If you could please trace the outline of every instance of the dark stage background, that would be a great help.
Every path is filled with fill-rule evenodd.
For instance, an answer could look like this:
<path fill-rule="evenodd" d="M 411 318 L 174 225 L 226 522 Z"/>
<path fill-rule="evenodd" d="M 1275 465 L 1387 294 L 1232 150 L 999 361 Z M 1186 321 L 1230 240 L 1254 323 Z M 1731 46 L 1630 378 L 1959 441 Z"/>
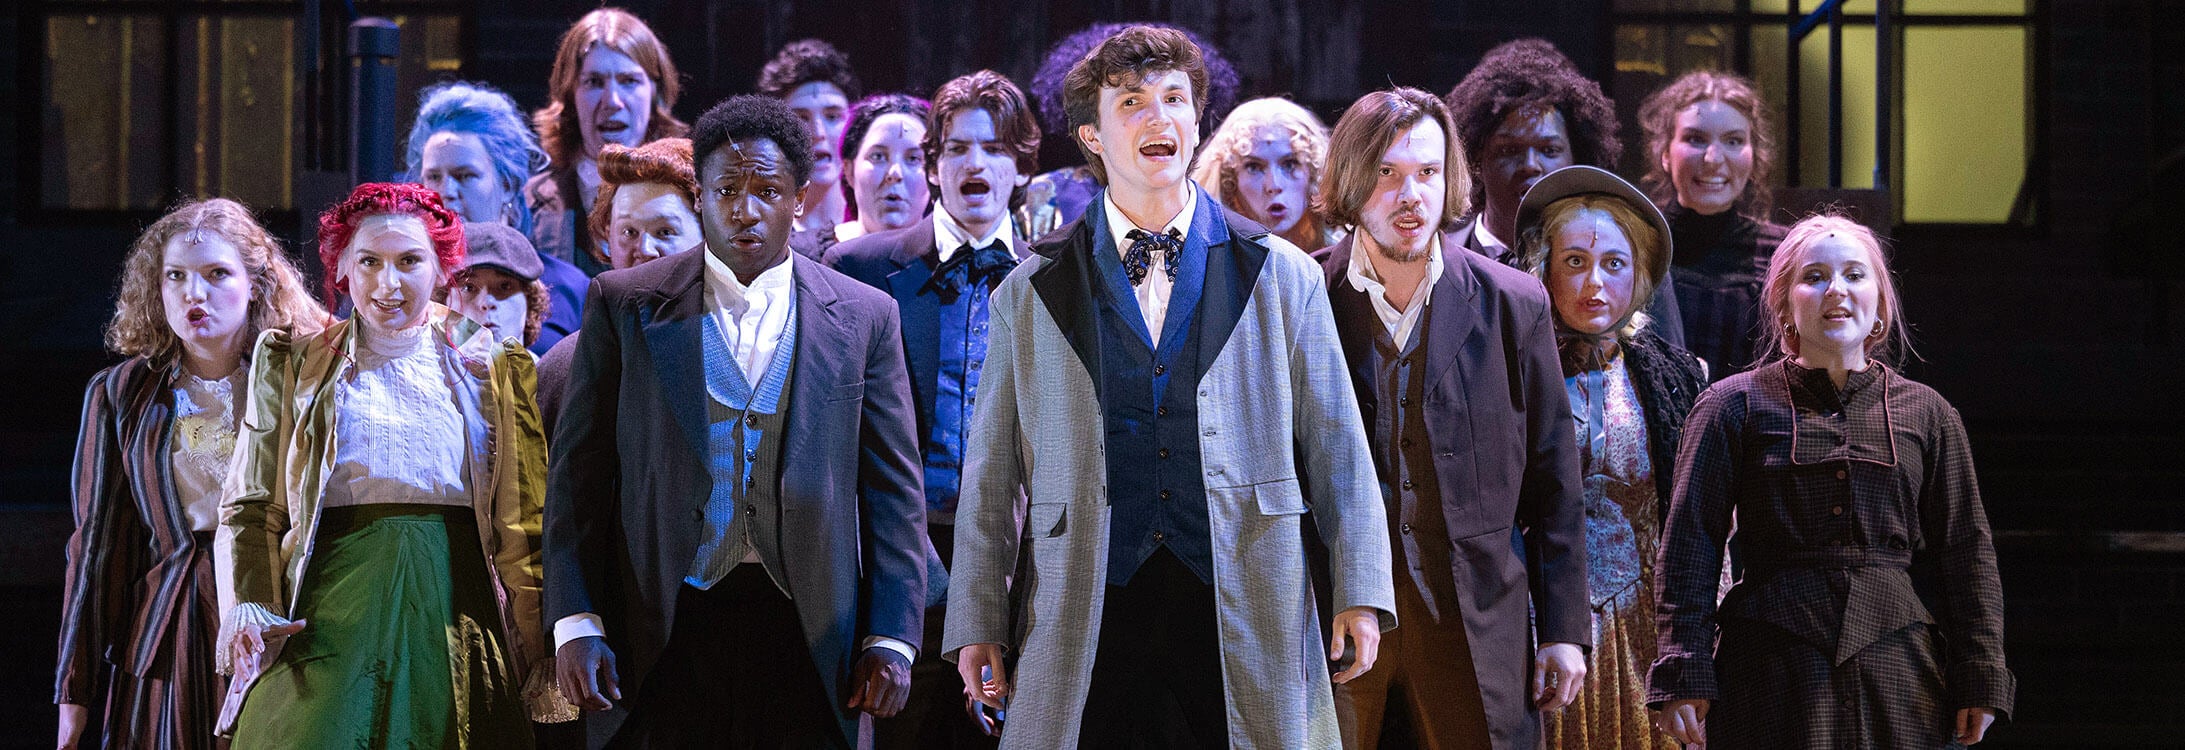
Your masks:
<path fill-rule="evenodd" d="M 2185 408 L 2177 378 L 2185 369 L 2185 302 L 2178 289 L 2185 272 L 2185 64 L 2185 28 L 2173 22 L 2181 4 L 2159 0 L 1904 0 L 1907 13 L 1934 12 L 1933 24 L 2020 30 L 2024 72 L 2022 172 L 2009 214 L 1984 223 L 1898 223 L 1893 228 L 1904 299 L 1922 359 L 1904 368 L 1948 397 L 1967 419 L 2001 559 L 2008 604 L 2008 657 L 2022 684 L 2016 720 L 1993 731 L 1988 747 L 2176 747 L 2185 712 Z M 951 76 L 986 66 L 1026 83 L 1050 42 L 1095 20 L 1155 19 L 1190 27 L 1217 44 L 1243 76 L 1241 98 L 1287 93 L 1332 122 L 1350 98 L 1393 82 L 1446 93 L 1489 47 L 1517 36 L 1547 37 L 1608 88 L 1627 116 L 1653 84 L 1705 61 L 1783 81 L 1783 0 L 1582 0 L 1577 2 L 1369 0 L 1357 3 L 1233 0 L 1203 3 L 952 0 L 735 2 L 624 2 L 659 31 L 686 77 L 678 115 L 687 122 L 718 98 L 749 90 L 758 68 L 782 42 L 817 35 L 848 51 L 868 91 L 928 92 Z M 267 158 L 275 178 L 302 170 L 311 135 L 300 136 L 296 152 L 238 154 L 185 131 L 188 87 L 160 81 L 176 67 L 150 55 L 121 79 L 164 85 L 170 96 L 123 98 L 123 110 L 144 114 L 126 142 L 167 163 L 102 207 L 61 190 L 89 136 L 57 126 L 55 86 L 83 58 L 109 63 L 110 53 L 78 44 L 87 15 L 130 13 L 180 44 L 214 12 L 294 23 L 299 2 L 12 1 L 1 21 L 0 95 L 16 116 L 0 118 L 0 522 L 0 605 L 10 632 L 0 656 L 0 748 L 50 743 L 53 652 L 70 459 L 84 382 L 115 359 L 100 349 L 120 261 L 134 235 L 184 192 L 262 195 Z M 406 131 L 417 84 L 454 77 L 492 82 L 530 109 L 542 105 L 554 39 L 594 2 L 493 0 L 356 1 L 363 14 L 400 16 L 406 26 L 401 128 Z M 1827 81 L 1808 69 L 1794 127 L 1807 136 L 1796 186 L 1825 186 L 1826 123 L 1812 113 Z M 229 45 L 224 54 L 273 57 L 241 108 L 275 106 L 303 131 L 304 94 L 278 81 L 291 52 Z M 315 185 L 301 178 L 264 214 L 272 228 L 298 242 Z M 1981 188 L 1976 164 L 1941 165 L 1927 179 Z M 1050 168 L 1075 161 L 1066 143 L 1047 149 Z M 1902 151 L 1922 142 L 1915 132 L 1884 142 Z M 321 6 L 338 31 L 344 3 Z M 1853 16 L 1874 12 L 1869 0 L 1846 7 Z M 1627 152 L 1642 150 L 1627 122 Z M 2001 6 L 2018 20 L 1982 15 Z"/>

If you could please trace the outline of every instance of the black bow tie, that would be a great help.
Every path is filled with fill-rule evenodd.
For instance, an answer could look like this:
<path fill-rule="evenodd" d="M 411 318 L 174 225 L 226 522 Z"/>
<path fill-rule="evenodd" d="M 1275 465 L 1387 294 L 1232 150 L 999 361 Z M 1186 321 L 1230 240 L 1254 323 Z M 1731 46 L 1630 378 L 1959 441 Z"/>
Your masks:
<path fill-rule="evenodd" d="M 974 249 L 967 243 L 960 247 L 949 258 L 936 267 L 925 287 L 940 294 L 944 304 L 950 303 L 973 283 L 990 282 L 1004 276 L 1018 264 L 1006 243 L 996 241 L 984 247 Z"/>
<path fill-rule="evenodd" d="M 1149 272 L 1152 251 L 1159 250 L 1162 254 L 1166 276 L 1171 282 L 1175 281 L 1183 244 L 1179 233 L 1173 229 L 1161 234 L 1152 233 L 1139 229 L 1133 229 L 1125 235 L 1131 243 L 1124 256 L 1124 265 L 1130 281 L 1134 287 L 1142 283 Z"/>

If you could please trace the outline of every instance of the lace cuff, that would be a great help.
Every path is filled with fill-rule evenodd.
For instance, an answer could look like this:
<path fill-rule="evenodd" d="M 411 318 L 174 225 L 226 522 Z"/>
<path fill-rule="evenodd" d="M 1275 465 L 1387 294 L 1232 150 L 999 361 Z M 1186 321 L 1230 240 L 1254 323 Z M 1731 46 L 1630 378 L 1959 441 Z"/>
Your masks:
<path fill-rule="evenodd" d="M 522 692 L 523 699 L 532 721 L 540 723 L 560 723 L 578 720 L 580 716 L 579 709 L 560 693 L 554 678 L 553 663 L 550 659 L 539 668 L 532 669 Z"/>
<path fill-rule="evenodd" d="M 262 604 L 247 602 L 236 605 L 224 614 L 215 644 L 215 664 L 217 672 L 224 675 L 233 675 L 232 651 L 241 626 L 248 624 L 264 628 L 287 624 L 291 621 L 275 614 Z"/>

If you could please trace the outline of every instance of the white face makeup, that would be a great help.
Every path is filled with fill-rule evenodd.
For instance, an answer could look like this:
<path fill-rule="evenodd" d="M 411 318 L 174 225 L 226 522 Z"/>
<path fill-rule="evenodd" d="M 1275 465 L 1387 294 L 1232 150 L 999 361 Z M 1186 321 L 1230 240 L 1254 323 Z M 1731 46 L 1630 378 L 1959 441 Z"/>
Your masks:
<path fill-rule="evenodd" d="M 785 98 L 787 105 L 806 126 L 812 137 L 811 147 L 814 159 L 809 182 L 812 186 L 836 186 L 842 176 L 842 167 L 836 152 L 837 144 L 848 121 L 849 102 L 844 92 L 832 83 L 821 81 L 809 81 L 792 90 Z"/>
<path fill-rule="evenodd" d="M 695 248 L 703 239 L 698 218 L 683 194 L 672 186 L 662 183 L 643 182 L 622 184 L 616 187 L 612 203 L 609 243 L 611 266 L 617 269 L 633 267 L 675 253 Z"/>
<path fill-rule="evenodd" d="M 432 293 L 441 276 L 437 258 L 422 219 L 407 214 L 381 214 L 364 218 L 343 257 L 340 275 L 348 283 L 356 318 L 375 331 L 387 332 L 424 324 Z"/>
<path fill-rule="evenodd" d="M 1313 174 L 1303 155 L 1294 150 L 1292 132 L 1285 126 L 1263 125 L 1254 130 L 1251 149 L 1236 167 L 1234 178 L 1238 198 L 1243 203 L 1241 211 L 1279 235 L 1295 227 L 1306 211 Z"/>
<path fill-rule="evenodd" d="M 854 153 L 852 178 L 856 199 L 857 216 L 867 233 L 909 226 L 921 217 L 930 195 L 924 175 L 925 161 L 922 143 L 927 131 L 923 121 L 909 114 L 891 113 L 875 119 L 867 129 Z"/>
<path fill-rule="evenodd" d="M 942 208 L 962 227 L 975 236 L 984 236 L 1008 216 L 1011 191 L 1028 183 L 1030 176 L 1019 173 L 1015 155 L 1000 138 L 993 117 L 986 109 L 975 107 L 961 110 L 948 117 L 935 168 Z"/>
<path fill-rule="evenodd" d="M 503 223 L 509 214 L 512 192 L 498 177 L 489 154 L 476 134 L 456 131 L 441 131 L 432 135 L 421 149 L 420 180 L 423 185 L 439 193 L 445 205 L 468 221 Z"/>
<path fill-rule="evenodd" d="M 492 267 L 475 266 L 459 276 L 460 281 L 451 286 L 447 299 L 449 308 L 493 332 L 497 340 L 515 339 L 522 344 L 529 301 L 525 293 L 527 282 Z"/>
<path fill-rule="evenodd" d="M 252 296 L 250 280 L 238 248 L 220 236 L 208 231 L 186 231 L 171 238 L 162 251 L 161 290 L 164 319 L 171 330 L 179 337 L 190 357 L 206 359 L 209 364 L 238 361 L 249 342 L 244 339 Z"/>
<path fill-rule="evenodd" d="M 1577 211 L 1552 233 L 1546 283 L 1555 312 L 1564 325 L 1585 335 L 1607 334 L 1631 309 L 1636 277 L 1634 258 L 1627 235 L 1608 212 L 1586 207 Z"/>
<path fill-rule="evenodd" d="M 576 93 L 577 117 L 586 156 L 594 159 L 606 144 L 615 143 L 634 148 L 644 143 L 652 109 L 656 83 L 634 59 L 603 45 L 596 45 L 585 56 L 578 78 Z"/>
<path fill-rule="evenodd" d="M 1796 260 L 1795 275 L 1788 295 L 1790 322 L 1795 327 L 1801 359 L 1826 356 L 1854 363 L 1863 363 L 1870 337 L 1875 333 L 1881 292 L 1879 273 L 1884 272 L 1866 247 L 1841 233 L 1833 233 L 1807 245 Z"/>
<path fill-rule="evenodd" d="M 1423 118 L 1393 141 L 1377 165 L 1377 182 L 1360 211 L 1361 229 L 1380 255 L 1393 261 L 1406 263 L 1424 260 L 1429 254 L 1443 215 L 1447 192 L 1445 166 L 1447 143 L 1442 127 L 1434 118 Z"/>
<path fill-rule="evenodd" d="M 1103 87 L 1099 93 L 1097 125 L 1080 125 L 1077 135 L 1102 159 L 1110 188 L 1139 195 L 1151 194 L 1170 189 L 1186 179 L 1192 157 L 1199 143 L 1198 115 L 1190 76 L 1181 70 L 1156 72 L 1130 87 Z"/>
<path fill-rule="evenodd" d="M 1671 143 L 1662 156 L 1664 170 L 1668 172 L 1679 203 L 1700 214 L 1713 215 L 1731 209 L 1744 191 L 1753 171 L 1754 155 L 1750 120 L 1722 101 L 1709 99 L 1690 105 L 1677 113 Z"/>

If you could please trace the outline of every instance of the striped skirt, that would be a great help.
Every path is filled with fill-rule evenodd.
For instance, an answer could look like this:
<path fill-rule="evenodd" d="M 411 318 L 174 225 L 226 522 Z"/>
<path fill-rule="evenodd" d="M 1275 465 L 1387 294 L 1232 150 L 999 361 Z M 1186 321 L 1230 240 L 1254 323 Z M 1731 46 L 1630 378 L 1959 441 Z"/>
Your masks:
<path fill-rule="evenodd" d="M 531 748 L 531 728 L 506 643 L 472 511 L 469 507 L 383 504 L 329 508 L 322 513 L 312 561 L 296 605 L 297 618 L 307 622 L 253 687 L 238 720 L 234 748 Z"/>

